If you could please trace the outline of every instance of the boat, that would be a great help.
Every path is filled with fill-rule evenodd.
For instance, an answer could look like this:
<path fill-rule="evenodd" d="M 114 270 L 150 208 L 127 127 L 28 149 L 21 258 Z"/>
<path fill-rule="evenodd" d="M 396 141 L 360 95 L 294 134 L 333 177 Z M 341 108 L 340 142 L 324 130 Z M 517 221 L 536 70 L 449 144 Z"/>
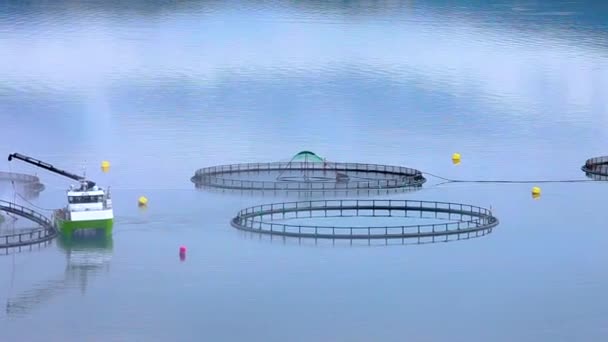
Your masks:
<path fill-rule="evenodd" d="M 64 235 L 73 235 L 75 232 L 79 234 L 96 233 L 96 231 L 89 229 L 100 229 L 104 231 L 107 236 L 112 232 L 114 214 L 113 213 L 112 202 L 109 189 L 107 190 L 95 186 L 90 189 L 68 189 L 67 194 L 68 204 L 63 208 L 55 211 L 54 216 L 54 221 L 60 232 Z"/>
<path fill-rule="evenodd" d="M 95 182 L 88 180 L 83 176 L 76 175 L 57 168 L 52 165 L 36 159 L 17 153 L 9 154 L 8 160 L 18 159 L 50 171 L 75 180 L 79 182 L 78 186 L 71 185 L 66 191 L 67 203 L 62 209 L 55 210 L 53 216 L 53 221 L 60 234 L 69 237 L 75 234 L 82 235 L 97 235 L 100 231 L 107 236 L 111 234 L 113 226 L 114 216 L 110 189 L 104 189 L 98 186 Z"/>

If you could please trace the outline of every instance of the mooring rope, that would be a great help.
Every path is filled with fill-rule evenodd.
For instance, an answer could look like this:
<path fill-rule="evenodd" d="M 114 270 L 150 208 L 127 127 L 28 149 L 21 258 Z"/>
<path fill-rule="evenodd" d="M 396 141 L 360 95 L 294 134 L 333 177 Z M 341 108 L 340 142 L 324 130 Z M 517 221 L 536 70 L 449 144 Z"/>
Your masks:
<path fill-rule="evenodd" d="M 48 211 L 54 211 L 58 209 L 53 209 L 45 208 L 38 206 L 34 204 L 21 195 L 22 194 L 16 193 L 19 197 L 30 205 L 38 209 Z"/>
<path fill-rule="evenodd" d="M 445 183 L 503 183 L 514 184 L 537 183 L 572 183 L 595 182 L 601 181 L 603 180 L 581 179 L 552 180 L 471 180 L 455 179 L 451 179 L 440 176 L 430 173 L 426 172 L 422 172 L 422 174 L 428 175 L 445 181 Z"/>

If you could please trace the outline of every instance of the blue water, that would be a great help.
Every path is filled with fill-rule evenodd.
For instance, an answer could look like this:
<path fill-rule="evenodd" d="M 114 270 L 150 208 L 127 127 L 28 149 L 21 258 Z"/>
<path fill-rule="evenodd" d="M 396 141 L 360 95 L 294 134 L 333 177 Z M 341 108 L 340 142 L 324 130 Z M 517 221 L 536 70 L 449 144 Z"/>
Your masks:
<path fill-rule="evenodd" d="M 460 202 L 491 208 L 501 221 L 491 234 L 476 239 L 423 245 L 355 246 L 261 238 L 234 230 L 228 222 L 243 207 L 285 200 L 277 196 L 254 196 L 196 190 L 190 180 L 196 168 L 238 162 L 287 161 L 300 150 L 310 150 L 329 160 L 401 165 L 454 179 L 587 179 L 580 169 L 586 158 L 608 153 L 608 3 L 604 1 L 286 1 L 64 1 L 42 2 L 3 1 L 0 5 L 0 156 L 19 151 L 77 173 L 86 167 L 87 176 L 112 189 L 116 219 L 112 240 L 95 245 L 66 245 L 57 240 L 47 247 L 0 257 L 0 292 L 2 341 L 258 340 L 263 341 L 603 341 L 608 338 L 607 253 L 608 233 L 604 226 L 606 183 L 488 184 L 468 183 L 442 184 L 431 176 L 421 191 L 381 197 Z M 0 170 L 38 174 L 47 187 L 31 205 L 48 209 L 63 206 L 69 180 L 18 161 L 0 163 Z M 14 199 L 10 184 L 0 184 L 0 199 Z M 541 199 L 532 200 L 529 189 L 536 184 L 542 187 Z M 137 208 L 137 198 L 144 194 L 150 201 L 147 210 Z M 449 158 L 454 151 L 462 154 L 462 164 L 454 166 Z M 113 163 L 109 174 L 98 169 L 102 159 Z M 188 246 L 186 261 L 178 260 L 179 245 Z"/>

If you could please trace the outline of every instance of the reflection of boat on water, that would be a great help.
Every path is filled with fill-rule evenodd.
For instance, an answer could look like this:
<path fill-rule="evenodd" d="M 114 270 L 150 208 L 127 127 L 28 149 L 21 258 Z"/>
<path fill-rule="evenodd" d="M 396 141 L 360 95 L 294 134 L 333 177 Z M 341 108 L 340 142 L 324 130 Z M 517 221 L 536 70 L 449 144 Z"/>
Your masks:
<path fill-rule="evenodd" d="M 7 299 L 6 308 L 7 314 L 23 314 L 40 304 L 64 291 L 68 291 L 73 288 L 80 287 L 81 293 L 85 294 L 90 278 L 102 271 L 109 271 L 110 262 L 112 257 L 113 243 L 111 236 L 102 235 L 92 238 L 61 237 L 56 240 L 60 249 L 64 251 L 66 255 L 66 266 L 63 278 L 54 279 L 41 282 L 37 284 L 31 289 L 20 293 Z"/>
<path fill-rule="evenodd" d="M 67 258 L 67 269 L 96 269 L 103 266 L 108 266 L 112 256 L 113 242 L 111 236 L 101 234 L 91 238 L 62 236 L 58 238 L 58 245 L 65 251 Z"/>

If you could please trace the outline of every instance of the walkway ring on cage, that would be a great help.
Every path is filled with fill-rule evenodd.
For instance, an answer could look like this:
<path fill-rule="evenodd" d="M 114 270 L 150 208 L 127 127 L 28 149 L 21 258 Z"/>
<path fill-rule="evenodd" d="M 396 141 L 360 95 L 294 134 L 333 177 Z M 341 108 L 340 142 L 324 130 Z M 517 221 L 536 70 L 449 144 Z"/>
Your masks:
<path fill-rule="evenodd" d="M 589 176 L 601 176 L 608 177 L 608 156 L 602 156 L 598 157 L 591 158 L 586 160 L 585 164 L 581 167 L 582 171 L 586 173 Z"/>
<path fill-rule="evenodd" d="M 20 186 L 26 192 L 37 193 L 43 191 L 45 187 L 37 176 L 26 174 L 12 172 L 8 172 L 0 171 L 0 182 L 14 182 L 14 184 Z"/>
<path fill-rule="evenodd" d="M 195 183 L 195 189 L 202 190 L 211 193 L 226 195 L 227 194 L 233 195 L 261 197 L 275 197 L 279 196 L 283 200 L 288 201 L 290 197 L 293 200 L 308 200 L 326 198 L 338 199 L 343 198 L 381 198 L 398 194 L 412 193 L 421 190 L 423 187 L 409 187 L 397 188 L 375 189 L 337 189 L 321 191 L 293 190 L 262 191 L 253 189 L 238 189 L 222 188 L 204 185 L 199 183 Z"/>
<path fill-rule="evenodd" d="M 276 191 L 322 191 L 345 190 L 374 189 L 388 189 L 421 187 L 426 181 L 421 171 L 407 167 L 373 164 L 330 162 L 317 163 L 291 162 L 250 163 L 234 164 L 208 167 L 197 170 L 190 180 L 198 186 L 243 190 Z M 278 175 L 271 180 L 251 180 L 245 179 L 256 173 L 274 173 Z"/>
<path fill-rule="evenodd" d="M 490 232 L 499 222 L 490 210 L 472 205 L 456 203 L 410 200 L 314 200 L 306 201 L 265 204 L 242 209 L 230 222 L 233 227 L 245 231 L 288 237 L 330 239 L 381 239 L 433 237 L 460 234 L 477 234 L 481 232 Z M 284 220 L 306 218 L 341 217 L 413 217 L 407 214 L 414 214 L 421 219 L 433 219 L 449 221 L 445 223 L 389 225 L 373 226 L 335 226 L 279 223 L 274 220 Z"/>

